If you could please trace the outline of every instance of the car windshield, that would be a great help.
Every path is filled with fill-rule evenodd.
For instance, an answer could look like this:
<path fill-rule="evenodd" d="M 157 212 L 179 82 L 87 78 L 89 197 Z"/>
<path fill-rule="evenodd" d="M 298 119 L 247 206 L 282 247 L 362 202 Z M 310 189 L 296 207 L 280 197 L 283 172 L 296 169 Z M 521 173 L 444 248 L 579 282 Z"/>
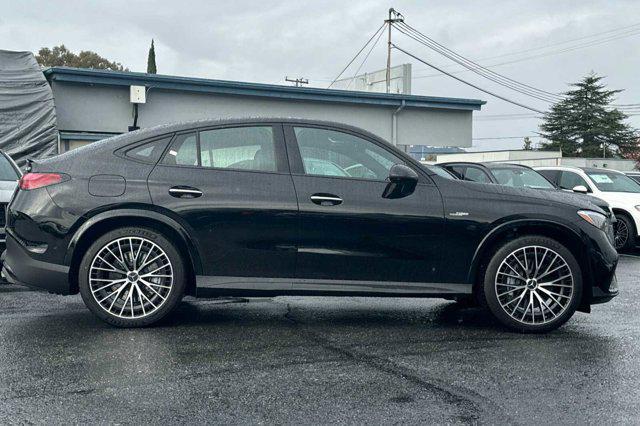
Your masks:
<path fill-rule="evenodd" d="M 14 181 L 19 178 L 18 174 L 9 161 L 5 156 L 0 154 L 0 181 Z"/>
<path fill-rule="evenodd" d="M 554 186 L 545 178 L 536 171 L 526 168 L 513 168 L 491 168 L 492 172 L 499 184 L 514 187 L 525 187 L 539 189 L 554 189 Z"/>
<path fill-rule="evenodd" d="M 635 181 L 624 174 L 605 171 L 599 171 L 593 171 L 587 172 L 587 174 L 591 180 L 600 191 L 607 192 L 619 192 L 640 193 L 640 185 Z"/>

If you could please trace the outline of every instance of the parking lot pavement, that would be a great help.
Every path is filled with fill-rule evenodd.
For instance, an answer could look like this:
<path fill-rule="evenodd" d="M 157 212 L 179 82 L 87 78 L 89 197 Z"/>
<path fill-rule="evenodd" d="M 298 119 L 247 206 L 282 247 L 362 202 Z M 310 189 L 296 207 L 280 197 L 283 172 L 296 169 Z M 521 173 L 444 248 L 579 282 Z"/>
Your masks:
<path fill-rule="evenodd" d="M 270 299 L 185 301 L 169 323 L 150 329 L 115 329 L 99 321 L 87 311 L 79 297 L 61 297 L 28 291 L 16 286 L 0 286 L 0 423 L 99 422 L 103 423 L 178 422 L 288 423 L 331 422 L 385 423 L 389 422 L 570 423 L 636 423 L 640 417 L 640 258 L 622 257 L 618 271 L 621 295 L 609 304 L 596 306 L 590 315 L 578 313 L 566 326 L 548 335 L 523 335 L 507 332 L 478 309 L 463 309 L 442 300 L 288 297 Z"/>

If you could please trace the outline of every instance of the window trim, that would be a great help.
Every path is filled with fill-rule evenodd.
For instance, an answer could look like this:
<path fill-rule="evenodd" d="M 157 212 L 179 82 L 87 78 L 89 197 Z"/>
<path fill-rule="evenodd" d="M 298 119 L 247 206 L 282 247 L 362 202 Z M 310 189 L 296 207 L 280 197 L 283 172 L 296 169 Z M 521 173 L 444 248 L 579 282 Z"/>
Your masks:
<path fill-rule="evenodd" d="M 218 171 L 244 172 L 255 173 L 282 174 L 290 174 L 287 158 L 284 135 L 281 123 L 273 122 L 251 122 L 249 123 L 237 123 L 188 129 L 175 133 L 171 141 L 168 145 L 158 161 L 158 166 L 177 168 Z M 203 167 L 201 164 L 201 156 L 200 133 L 206 131 L 227 129 L 228 128 L 244 128 L 247 127 L 271 127 L 273 132 L 274 151 L 276 162 L 276 170 L 272 171 L 246 169 L 215 167 Z M 162 162 L 177 136 L 196 132 L 197 165 L 164 164 Z"/>
<path fill-rule="evenodd" d="M 326 125 L 305 123 L 285 122 L 283 124 L 290 169 L 293 176 L 304 176 L 316 178 L 339 179 L 349 181 L 377 182 L 388 183 L 387 179 L 382 180 L 376 179 L 369 179 L 357 177 L 331 176 L 307 174 L 305 171 L 303 162 L 294 128 L 297 127 L 322 129 L 351 135 L 360 138 L 377 146 L 395 157 L 399 158 L 406 165 L 416 172 L 419 177 L 418 184 L 434 185 L 433 181 L 425 175 L 423 171 L 419 169 L 417 171 L 414 164 L 406 158 L 402 156 L 390 149 L 381 142 L 361 133 L 348 129 Z"/>
<path fill-rule="evenodd" d="M 172 132 L 159 136 L 156 136 L 129 144 L 123 147 L 119 148 L 114 151 L 114 155 L 127 160 L 132 161 L 139 163 L 148 165 L 150 164 L 154 165 L 159 163 L 165 156 L 166 152 L 173 142 L 176 134 Z M 126 153 L 140 146 L 150 143 L 158 141 L 163 139 L 169 139 L 169 141 L 163 149 L 160 155 L 156 161 L 145 161 L 138 158 L 131 157 L 126 155 Z"/>

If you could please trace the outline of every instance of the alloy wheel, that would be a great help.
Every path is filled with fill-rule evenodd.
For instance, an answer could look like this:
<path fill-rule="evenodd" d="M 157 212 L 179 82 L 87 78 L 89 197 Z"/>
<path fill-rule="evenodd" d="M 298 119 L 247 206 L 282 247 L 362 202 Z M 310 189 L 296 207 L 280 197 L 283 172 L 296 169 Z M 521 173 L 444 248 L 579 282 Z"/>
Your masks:
<path fill-rule="evenodd" d="M 618 249 L 624 248 L 626 246 L 629 236 L 629 228 L 627 225 L 626 221 L 622 220 L 617 220 L 615 227 L 614 240 L 615 248 Z"/>
<path fill-rule="evenodd" d="M 89 270 L 89 288 L 93 297 L 100 307 L 111 315 L 121 318 L 131 319 L 145 317 L 157 311 L 166 302 L 173 285 L 173 269 L 170 259 L 162 248 L 148 239 L 139 237 L 124 237 L 112 241 L 103 246 L 94 257 Z"/>
<path fill-rule="evenodd" d="M 540 325 L 548 323 L 559 317 L 567 309 L 574 295 L 574 277 L 566 260 L 554 250 L 541 246 L 526 246 L 518 249 L 507 255 L 500 265 L 495 280 L 495 289 L 498 301 L 502 309 L 513 319 L 524 324 Z"/>

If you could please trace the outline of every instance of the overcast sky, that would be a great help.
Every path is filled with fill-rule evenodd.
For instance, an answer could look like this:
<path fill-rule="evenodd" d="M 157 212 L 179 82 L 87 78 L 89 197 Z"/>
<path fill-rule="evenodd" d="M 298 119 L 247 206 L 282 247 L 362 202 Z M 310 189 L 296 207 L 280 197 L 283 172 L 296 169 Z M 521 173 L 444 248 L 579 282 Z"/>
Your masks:
<path fill-rule="evenodd" d="M 386 18 L 388 8 L 393 7 L 404 14 L 407 23 L 451 49 L 486 66 L 507 62 L 491 69 L 521 82 L 554 93 L 565 91 L 568 83 L 577 81 L 592 71 L 605 76 L 609 87 L 626 90 L 616 99 L 619 104 L 640 104 L 640 0 L 578 1 L 388 1 L 368 0 L 299 2 L 253 1 L 54 1 L 0 0 L 0 49 L 37 51 L 40 47 L 64 44 L 73 51 L 92 50 L 135 71 L 145 72 L 150 38 L 155 39 L 158 72 L 164 74 L 283 84 L 284 75 L 307 77 L 313 86 L 326 87 Z M 522 146 L 521 137 L 538 131 L 537 118 L 497 119 L 496 114 L 527 114 L 531 112 L 464 85 L 446 76 L 433 76 L 434 71 L 395 50 L 392 57 L 393 64 L 413 63 L 413 94 L 483 99 L 488 102 L 480 113 L 474 113 L 474 148 L 501 149 Z M 539 110 L 548 109 L 548 104 L 501 87 L 468 71 L 457 76 Z M 396 44 L 432 63 L 445 66 L 447 71 L 460 70 L 445 58 L 412 41 L 397 31 L 392 35 Z M 369 71 L 385 68 L 386 48 L 383 37 L 361 70 Z M 640 128 L 640 114 L 628 119 L 635 126 Z M 519 139 L 484 139 L 515 136 Z M 354 66 L 347 74 L 356 72 Z"/>

